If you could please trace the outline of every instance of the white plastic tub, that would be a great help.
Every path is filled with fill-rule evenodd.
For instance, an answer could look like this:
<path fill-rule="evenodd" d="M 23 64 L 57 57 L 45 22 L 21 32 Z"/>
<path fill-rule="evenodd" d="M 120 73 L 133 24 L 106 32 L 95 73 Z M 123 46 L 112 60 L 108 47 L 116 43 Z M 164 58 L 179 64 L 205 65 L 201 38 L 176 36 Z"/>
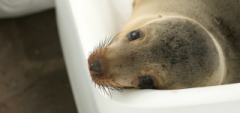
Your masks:
<path fill-rule="evenodd" d="M 65 59 L 74 95 L 78 110 L 81 113 L 240 113 L 240 84 L 235 84 L 218 86 L 177 90 L 123 90 L 122 93 L 114 91 L 112 94 L 112 98 L 101 93 L 96 89 L 91 81 L 87 67 L 87 59 L 88 53 L 101 39 L 117 34 L 130 15 L 132 2 L 133 1 L 125 0 L 56 0 L 57 15 L 59 31 Z"/>
<path fill-rule="evenodd" d="M 30 14 L 38 12 L 49 9 L 54 7 L 54 0 L 0 0 L 0 18 L 8 18 L 24 16 Z"/>

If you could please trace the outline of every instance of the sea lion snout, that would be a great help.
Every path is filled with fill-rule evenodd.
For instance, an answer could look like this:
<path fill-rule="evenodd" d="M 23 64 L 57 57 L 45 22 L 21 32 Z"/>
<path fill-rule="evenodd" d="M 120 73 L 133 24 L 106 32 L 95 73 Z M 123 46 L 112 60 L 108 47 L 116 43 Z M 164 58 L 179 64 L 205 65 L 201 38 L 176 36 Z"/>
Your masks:
<path fill-rule="evenodd" d="M 88 63 L 89 66 L 88 66 L 90 73 L 92 77 L 102 77 L 102 75 L 108 73 L 107 71 L 108 67 L 108 64 L 106 56 L 107 52 L 107 47 L 102 47 L 104 48 L 95 51 L 89 56 Z"/>
<path fill-rule="evenodd" d="M 115 87 L 119 85 L 117 84 L 116 84 L 114 80 L 113 75 L 110 71 L 109 73 L 109 62 L 107 57 L 108 51 L 108 47 L 101 47 L 101 48 L 95 51 L 89 56 L 88 61 L 88 66 L 92 80 L 98 85 L 100 86 L 111 87 Z"/>

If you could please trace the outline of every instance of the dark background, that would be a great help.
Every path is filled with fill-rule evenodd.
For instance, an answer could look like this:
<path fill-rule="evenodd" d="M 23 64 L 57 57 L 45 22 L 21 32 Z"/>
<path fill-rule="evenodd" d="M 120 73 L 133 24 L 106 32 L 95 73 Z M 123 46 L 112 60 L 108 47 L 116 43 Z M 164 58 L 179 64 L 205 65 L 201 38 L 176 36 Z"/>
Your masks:
<path fill-rule="evenodd" d="M 57 27 L 55 10 L 51 9 L 43 12 L 22 17 L 18 18 L 8 19 L 0 19 L 0 113 L 77 113 L 66 69 L 62 53 Z"/>

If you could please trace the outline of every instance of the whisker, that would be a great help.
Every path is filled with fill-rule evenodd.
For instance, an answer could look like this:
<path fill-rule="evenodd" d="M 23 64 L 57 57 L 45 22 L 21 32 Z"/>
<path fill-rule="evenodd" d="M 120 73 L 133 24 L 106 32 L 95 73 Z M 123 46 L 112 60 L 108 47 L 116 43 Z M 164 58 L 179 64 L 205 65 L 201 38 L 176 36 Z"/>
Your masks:
<path fill-rule="evenodd" d="M 100 41 L 99 42 L 96 46 L 94 46 L 93 50 L 89 52 L 89 55 L 93 53 L 95 51 L 106 46 L 108 46 L 112 44 L 117 38 L 120 33 L 116 34 L 114 37 L 110 36 L 112 37 L 107 37 L 104 39 Z"/>
<path fill-rule="evenodd" d="M 109 85 L 107 87 L 99 85 L 95 83 L 94 82 L 95 88 L 96 88 L 100 90 L 100 92 L 102 92 L 107 95 L 111 97 L 112 99 L 112 92 L 111 91 L 115 90 L 121 92 L 122 92 L 123 88 L 120 86 L 121 87 L 116 87 L 111 84 L 112 83 L 108 83 L 105 85 Z"/>

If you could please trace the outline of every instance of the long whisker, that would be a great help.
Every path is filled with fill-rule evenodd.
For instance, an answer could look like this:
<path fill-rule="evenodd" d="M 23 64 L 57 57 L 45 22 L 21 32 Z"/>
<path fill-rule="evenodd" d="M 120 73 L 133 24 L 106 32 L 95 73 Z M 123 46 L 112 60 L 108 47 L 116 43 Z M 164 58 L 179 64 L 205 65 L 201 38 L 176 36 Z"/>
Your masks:
<path fill-rule="evenodd" d="M 106 87 L 104 86 L 99 85 L 95 83 L 94 82 L 95 88 L 96 88 L 100 90 L 100 92 L 102 92 L 107 95 L 110 96 L 111 96 L 112 99 L 112 95 L 111 91 L 116 90 L 120 92 L 122 92 L 123 88 L 121 87 L 115 87 L 110 83 L 107 84 L 110 85 Z"/>
<path fill-rule="evenodd" d="M 89 51 L 89 55 L 95 51 L 106 46 L 108 46 L 112 44 L 112 43 L 116 41 L 117 38 L 120 33 L 116 34 L 114 37 L 110 36 L 112 37 L 107 37 L 99 42 L 96 46 L 95 45 L 93 49 L 90 53 Z"/>

